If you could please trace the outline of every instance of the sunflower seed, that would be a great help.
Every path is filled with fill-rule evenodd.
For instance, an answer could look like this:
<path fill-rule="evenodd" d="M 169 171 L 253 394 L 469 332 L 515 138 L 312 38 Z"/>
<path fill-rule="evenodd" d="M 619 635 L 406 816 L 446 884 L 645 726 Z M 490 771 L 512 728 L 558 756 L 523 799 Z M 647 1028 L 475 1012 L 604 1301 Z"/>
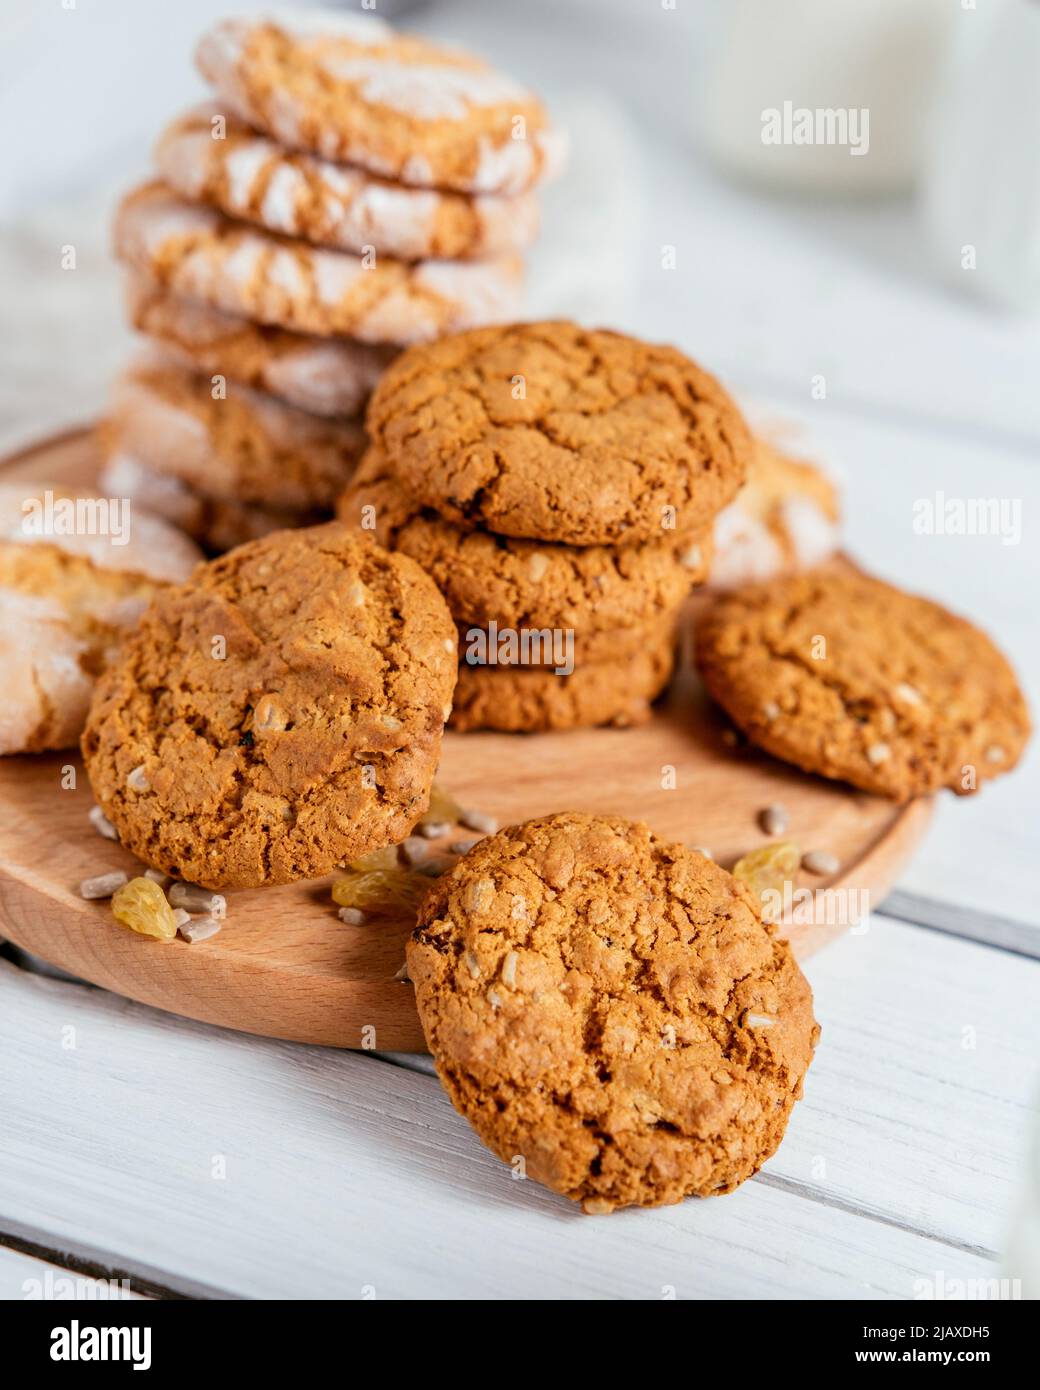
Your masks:
<path fill-rule="evenodd" d="M 80 896 L 86 900 L 97 900 L 111 897 L 117 890 L 128 882 L 128 875 L 123 871 L 115 871 L 91 878 L 82 881 L 79 888 Z"/>
<path fill-rule="evenodd" d="M 118 834 L 113 824 L 105 815 L 99 806 L 95 805 L 88 814 L 89 820 L 98 834 L 104 838 L 114 841 L 118 841 Z"/>
<path fill-rule="evenodd" d="M 782 835 L 788 828 L 788 814 L 786 808 L 781 803 L 775 803 L 763 809 L 760 814 L 759 821 L 761 827 L 766 834 L 772 836 Z"/>
<path fill-rule="evenodd" d="M 815 850 L 806 852 L 803 856 L 801 862 L 802 866 L 807 872 L 822 876 L 828 876 L 837 873 L 840 867 L 840 860 L 831 852 Z"/>

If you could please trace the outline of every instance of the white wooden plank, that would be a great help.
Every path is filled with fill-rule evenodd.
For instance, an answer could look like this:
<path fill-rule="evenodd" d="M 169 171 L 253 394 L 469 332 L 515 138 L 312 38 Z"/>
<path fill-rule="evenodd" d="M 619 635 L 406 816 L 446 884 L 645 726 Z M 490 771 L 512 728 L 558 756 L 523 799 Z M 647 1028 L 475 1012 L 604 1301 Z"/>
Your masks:
<path fill-rule="evenodd" d="M 44 1260 L 5 1246 L 0 1246 L 0 1301 L 55 1299 L 65 1301 L 75 1300 L 140 1301 L 143 1297 L 130 1289 L 128 1281 L 93 1278 L 56 1263 Z"/>
<path fill-rule="evenodd" d="M 0 1037 L 8 1063 L 0 1080 L 7 1134 L 0 1166 L 0 1218 L 52 1233 L 73 1249 L 81 1242 L 190 1280 L 245 1295 L 357 1295 L 369 1284 L 382 1296 L 658 1296 L 664 1284 L 700 1296 L 849 1296 L 866 1291 L 906 1298 L 916 1277 L 980 1277 L 989 1264 L 973 1247 L 993 1248 L 1011 1181 L 1021 1107 L 1014 1086 L 1028 1087 L 1021 1056 L 1006 1039 L 990 1040 L 991 1018 L 973 1010 L 981 1047 L 968 1065 L 940 1032 L 907 1021 L 920 1002 L 921 953 L 909 948 L 888 961 L 885 941 L 926 934 L 895 928 L 840 944 L 818 959 L 832 976 L 825 991 L 816 972 L 826 1033 L 806 1097 L 767 1176 L 718 1201 L 590 1220 L 533 1184 L 519 1184 L 484 1150 L 430 1078 L 365 1057 L 255 1040 L 184 1023 L 102 994 L 0 968 Z M 927 939 L 952 962 L 935 976 L 957 1028 L 982 968 L 965 951 L 999 963 L 992 993 L 1012 1013 L 1036 982 L 1005 978 L 1000 956 L 931 934 Z M 828 1158 L 827 1178 L 813 1176 L 817 1155 Z M 985 1152 L 965 1129 L 986 1135 Z M 871 1015 L 866 1000 L 888 997 Z M 221 1155 L 227 1177 L 212 1176 Z M 999 1071 L 1018 1078 L 1001 1088 Z"/>

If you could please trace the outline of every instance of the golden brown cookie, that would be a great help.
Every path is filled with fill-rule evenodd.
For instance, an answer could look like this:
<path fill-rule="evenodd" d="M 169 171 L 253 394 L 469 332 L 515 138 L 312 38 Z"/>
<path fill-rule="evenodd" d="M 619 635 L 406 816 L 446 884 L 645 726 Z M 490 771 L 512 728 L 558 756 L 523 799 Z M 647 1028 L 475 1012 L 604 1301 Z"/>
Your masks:
<path fill-rule="evenodd" d="M 288 150 L 239 121 L 228 119 L 211 103 L 179 117 L 162 135 L 155 151 L 156 166 L 167 184 L 183 196 L 215 206 L 227 214 L 264 227 L 273 232 L 360 255 L 370 250 L 399 260 L 471 259 L 521 251 L 530 245 L 538 231 L 538 201 L 532 192 L 512 197 L 458 194 L 445 190 L 408 187 L 363 171 Z"/>
<path fill-rule="evenodd" d="M 728 873 L 691 849 L 659 840 L 643 824 L 568 812 L 513 827 L 481 841 L 430 891 L 407 949 L 407 961 L 427 1042 L 450 1100 L 499 1158 L 597 1214 L 628 1205 L 654 1206 L 731 1191 L 757 1171 L 778 1148 L 819 1037 L 810 988 L 785 942 L 763 923 L 756 899 Z"/>
<path fill-rule="evenodd" d="M 365 258 L 281 237 L 228 218 L 215 209 L 179 199 L 162 183 L 150 183 L 131 192 L 118 208 L 113 229 L 117 257 L 179 296 L 195 299 L 225 312 L 301 333 L 344 336 L 368 343 L 411 344 L 475 324 L 499 321 L 516 312 L 523 270 L 518 257 L 503 257 L 476 262 L 430 261 L 408 263 L 383 256 Z"/>
<path fill-rule="evenodd" d="M 281 399 L 302 410 L 322 416 L 352 418 L 362 413 L 375 383 L 395 353 L 393 348 L 338 339 L 308 336 L 238 318 L 198 302 L 176 296 L 146 276 L 131 274 L 128 283 L 128 312 L 133 326 L 160 342 L 184 364 L 209 376 L 218 374 Z"/>
<path fill-rule="evenodd" d="M 212 888 L 256 887 L 323 875 L 339 863 L 403 838 L 426 808 L 455 678 L 456 656 L 452 620 L 432 581 L 409 558 L 390 554 L 335 523 L 307 530 L 277 532 L 199 568 L 190 582 L 161 593 L 96 689 L 81 747 L 97 801 L 133 854 L 169 874 Z"/>
<path fill-rule="evenodd" d="M 838 546 L 840 531 L 840 510 L 837 488 L 821 470 L 810 463 L 790 457 L 759 437 L 755 439 L 746 482 L 734 500 L 716 517 L 714 525 L 714 553 L 708 583 L 711 589 L 724 590 L 778 575 L 812 568 L 832 555 Z"/>
<path fill-rule="evenodd" d="M 197 64 L 222 101 L 251 124 L 290 147 L 359 166 L 403 183 L 473 192 L 516 192 L 527 188 L 552 167 L 559 152 L 542 105 L 533 94 L 469 54 L 440 47 L 418 37 L 398 33 L 375 17 L 321 11 L 224 20 L 202 37 L 196 55 Z"/>
<path fill-rule="evenodd" d="M 111 450 L 129 455 L 154 473 L 172 477 L 213 499 L 300 511 L 331 507 L 365 449 L 365 435 L 360 423 L 316 417 L 234 382 L 197 373 L 153 351 L 128 367 L 114 389 L 108 427 Z"/>
<path fill-rule="evenodd" d="M 437 512 L 412 498 L 388 467 L 380 449 L 370 448 L 337 505 L 337 514 L 348 526 L 371 532 L 383 545 L 411 556 L 432 575 L 457 620 L 481 626 L 495 620 L 501 627 L 578 628 L 585 636 L 648 624 L 673 611 L 694 585 L 703 581 L 710 561 L 710 537 L 706 534 L 677 543 L 674 538 L 623 547 L 594 546 L 582 547 L 510 538 L 446 521 Z"/>
<path fill-rule="evenodd" d="M 159 587 L 185 579 L 202 557 L 196 546 L 171 526 L 133 505 L 125 506 L 122 496 L 73 499 L 61 484 L 7 485 L 0 487 L 0 664 L 4 681 L 4 698 L 0 706 L 0 755 L 74 746 L 82 730 L 94 683 Z"/>
<path fill-rule="evenodd" d="M 450 721 L 454 730 L 494 729 L 509 732 L 530 732 L 605 725 L 626 726 L 639 724 L 649 719 L 651 702 L 664 690 L 672 675 L 675 659 L 671 629 L 652 636 L 634 653 L 614 661 L 576 663 L 572 674 L 558 674 L 553 670 L 536 667 L 476 666 L 461 661 Z"/>
<path fill-rule="evenodd" d="M 366 419 L 370 433 L 409 492 L 449 520 L 508 535 L 577 545 L 630 544 L 703 532 L 742 484 L 751 440 L 739 411 L 721 385 L 675 348 L 651 345 L 617 333 L 585 330 L 567 321 L 477 329 L 405 352 L 391 364 L 371 398 Z"/>
<path fill-rule="evenodd" d="M 778 757 L 803 768 L 900 801 L 946 786 L 963 795 L 1016 764 L 1031 730 L 1026 702 L 1011 667 L 985 634 L 937 604 L 865 575 L 818 572 L 738 590 L 716 602 L 696 627 L 696 659 L 710 693 L 753 742 Z"/>
<path fill-rule="evenodd" d="M 172 475 L 152 471 L 132 455 L 114 446 L 111 430 L 102 430 L 102 443 L 107 452 L 98 478 L 99 486 L 112 496 L 123 497 L 172 523 L 212 554 L 218 554 L 277 530 L 310 526 L 329 519 L 327 512 L 280 509 L 210 497 L 190 487 Z"/>

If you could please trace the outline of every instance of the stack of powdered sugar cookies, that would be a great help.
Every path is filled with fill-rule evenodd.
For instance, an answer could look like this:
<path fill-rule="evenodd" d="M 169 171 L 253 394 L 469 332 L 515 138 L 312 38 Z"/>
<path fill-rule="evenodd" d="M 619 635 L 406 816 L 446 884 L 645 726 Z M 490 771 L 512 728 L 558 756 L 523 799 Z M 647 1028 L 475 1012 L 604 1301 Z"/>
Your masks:
<path fill-rule="evenodd" d="M 703 581 L 709 568 L 713 522 L 744 483 L 753 443 L 739 410 L 718 382 L 675 348 L 651 345 L 617 333 L 585 330 L 568 321 L 479 328 L 408 349 L 390 365 L 373 394 L 366 417 L 371 449 L 337 505 L 340 519 L 419 561 L 443 591 L 459 631 L 460 667 L 451 722 L 456 729 L 540 730 L 640 722 L 673 674 L 676 616 L 692 586 Z"/>
<path fill-rule="evenodd" d="M 522 277 L 522 253 L 538 231 L 537 185 L 559 161 L 560 144 L 537 97 L 476 59 L 394 31 L 374 17 L 307 10 L 219 22 L 199 43 L 196 62 L 215 92 L 211 101 L 179 118 L 161 135 L 155 154 L 159 178 L 129 193 L 116 215 L 115 248 L 130 272 L 129 315 L 150 345 L 119 381 L 105 435 L 105 486 L 165 514 L 215 551 L 328 513 L 363 452 L 362 410 L 379 374 L 402 346 L 515 315 Z"/>

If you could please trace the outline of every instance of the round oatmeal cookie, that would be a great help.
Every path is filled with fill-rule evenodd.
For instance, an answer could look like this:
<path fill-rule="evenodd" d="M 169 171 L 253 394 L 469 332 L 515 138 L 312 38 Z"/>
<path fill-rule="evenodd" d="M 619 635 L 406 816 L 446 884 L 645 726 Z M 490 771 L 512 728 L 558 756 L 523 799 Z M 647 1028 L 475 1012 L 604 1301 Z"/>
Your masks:
<path fill-rule="evenodd" d="M 413 498 L 397 479 L 378 447 L 371 447 L 337 504 L 337 515 L 349 526 L 371 532 L 382 544 L 412 556 L 432 575 L 457 620 L 481 626 L 495 620 L 500 627 L 578 628 L 586 636 L 648 624 L 673 611 L 706 574 L 711 552 L 710 535 L 648 542 L 624 547 L 595 546 L 581 547 L 511 538 L 451 522 Z"/>
<path fill-rule="evenodd" d="M 180 117 L 162 134 L 154 154 L 158 172 L 176 192 L 274 232 L 358 255 L 371 251 L 403 260 L 480 258 L 524 250 L 532 243 L 538 231 L 538 200 L 532 192 L 512 197 L 461 194 L 443 190 L 410 188 L 364 171 L 292 152 L 207 104 Z M 213 138 L 215 122 L 224 122 L 223 138 Z"/>
<path fill-rule="evenodd" d="M 451 189 L 467 193 L 512 193 L 523 191 L 551 171 L 560 159 L 559 138 L 552 132 L 543 106 L 533 94 L 473 56 L 397 32 L 377 18 L 360 15 L 334 15 L 326 10 L 223 20 L 201 38 L 195 62 L 222 102 L 256 128 L 287 146 L 351 164 L 405 184 Z"/>
<path fill-rule="evenodd" d="M 828 477 L 813 464 L 787 456 L 764 439 L 755 438 L 746 481 L 736 498 L 716 517 L 714 525 L 714 553 L 708 581 L 709 589 L 724 590 L 779 575 L 809 569 L 830 557 L 838 547 L 840 532 L 840 510 L 837 489 Z"/>
<path fill-rule="evenodd" d="M 624 545 L 703 532 L 742 484 L 751 440 L 739 411 L 720 384 L 675 348 L 650 345 L 614 332 L 586 330 L 570 322 L 541 322 L 472 330 L 404 353 L 391 364 L 371 397 L 366 419 L 369 431 L 407 489 L 450 521 L 473 524 L 501 534 L 576 545 Z"/>
<path fill-rule="evenodd" d="M 214 395 L 214 380 L 153 351 L 129 366 L 114 388 L 107 428 L 112 448 L 137 460 L 151 472 L 171 477 L 212 499 L 299 511 L 332 506 L 365 449 L 365 435 L 360 423 L 318 418 L 230 380 L 217 383 L 222 394 Z"/>
<path fill-rule="evenodd" d="M 737 590 L 718 600 L 696 626 L 696 659 L 709 691 L 753 742 L 784 761 L 901 802 L 946 786 L 962 795 L 1017 764 L 1031 729 L 1026 702 L 1010 665 L 983 632 L 933 602 L 904 592 L 867 575 L 820 571 Z"/>
<path fill-rule="evenodd" d="M 73 746 L 82 730 L 94 683 L 160 587 L 186 579 L 203 555 L 187 536 L 134 505 L 125 506 L 123 496 L 74 498 L 62 484 L 0 485 L 0 666 L 4 673 L 4 699 L 0 709 L 0 754 L 26 753 Z"/>
<path fill-rule="evenodd" d="M 263 886 L 323 875 L 344 861 L 403 838 L 427 806 L 456 673 L 454 627 L 436 587 L 417 565 L 333 524 L 272 534 L 199 568 L 190 582 L 161 593 L 96 689 L 81 747 L 97 801 L 127 847 L 145 862 L 175 876 L 213 889 Z"/>
<path fill-rule="evenodd" d="M 517 256 L 470 262 L 432 260 L 410 263 L 381 256 L 362 257 L 310 245 L 236 222 L 213 208 L 179 199 L 162 183 L 150 183 L 131 192 L 118 208 L 113 231 L 117 257 L 171 292 L 236 315 L 290 330 L 322 336 L 341 335 L 368 343 L 410 344 L 473 325 L 501 320 L 516 312 L 523 267 Z"/>
<path fill-rule="evenodd" d="M 460 732 L 486 728 L 509 732 L 531 732 L 611 725 L 622 727 L 640 724 L 649 719 L 651 702 L 668 686 L 676 661 L 671 627 L 652 636 L 637 650 L 622 659 L 598 662 L 577 662 L 571 674 L 558 674 L 551 668 L 460 664 L 449 726 Z"/>
<path fill-rule="evenodd" d="M 132 455 L 119 450 L 110 438 L 112 430 L 102 429 L 102 444 L 108 451 L 99 474 L 99 484 L 109 495 L 123 497 L 172 523 L 212 554 L 218 554 L 277 530 L 309 526 L 328 519 L 327 513 L 272 508 L 210 497 L 189 487 L 174 476 L 151 471 Z"/>
<path fill-rule="evenodd" d="M 683 845 L 663 842 L 638 822 L 566 812 L 529 822 L 483 839 L 433 886 L 407 948 L 407 965 L 429 1049 L 452 1102 L 490 1148 L 506 1162 L 524 1161 L 526 1174 L 598 1214 L 629 1205 L 654 1206 L 731 1191 L 757 1171 L 779 1146 L 819 1036 L 810 989 L 787 944 L 763 921 L 755 897 L 726 871 Z"/>
<path fill-rule="evenodd" d="M 299 409 L 325 417 L 352 418 L 362 413 L 373 387 L 395 353 L 391 347 L 304 335 L 238 318 L 198 302 L 176 296 L 146 276 L 131 273 L 128 282 L 128 313 L 134 327 L 157 341 L 183 364 L 210 376 L 217 374 L 274 396 Z"/>

